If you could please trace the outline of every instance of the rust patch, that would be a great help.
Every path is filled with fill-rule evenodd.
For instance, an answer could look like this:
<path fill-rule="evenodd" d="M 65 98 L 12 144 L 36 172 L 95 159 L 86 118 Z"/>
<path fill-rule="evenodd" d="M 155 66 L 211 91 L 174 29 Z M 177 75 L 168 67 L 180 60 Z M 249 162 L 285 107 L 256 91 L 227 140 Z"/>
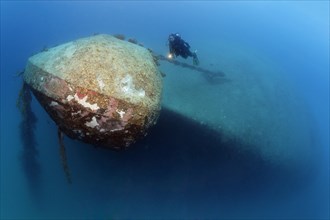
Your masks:
<path fill-rule="evenodd" d="M 66 102 L 64 103 L 47 96 L 39 91 L 32 89 L 35 96 L 50 116 L 65 134 L 74 139 L 78 139 L 93 145 L 115 150 L 125 149 L 132 143 L 146 135 L 146 130 L 145 123 L 139 124 L 134 123 L 140 120 L 132 120 L 134 113 L 133 106 L 127 107 L 121 101 L 111 97 L 108 98 L 108 105 L 104 108 L 101 109 L 96 112 L 89 110 L 81 105 L 74 101 Z M 91 122 L 95 116 L 97 124 L 95 127 L 90 127 L 86 126 L 86 122 Z M 117 112 L 119 109 L 124 111 L 122 118 Z M 123 106 L 122 110 L 119 106 Z M 73 93 L 76 91 L 70 91 Z"/>

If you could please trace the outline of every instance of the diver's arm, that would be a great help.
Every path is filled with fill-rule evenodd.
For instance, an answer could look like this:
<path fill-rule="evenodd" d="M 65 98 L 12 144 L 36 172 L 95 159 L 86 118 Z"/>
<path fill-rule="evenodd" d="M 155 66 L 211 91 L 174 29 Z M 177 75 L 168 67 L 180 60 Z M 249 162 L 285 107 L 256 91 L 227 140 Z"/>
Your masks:
<path fill-rule="evenodd" d="M 184 46 L 188 48 L 190 48 L 190 47 L 189 43 L 188 43 L 184 41 L 183 42 Z"/>
<path fill-rule="evenodd" d="M 171 59 L 175 57 L 175 51 L 172 44 L 170 42 L 169 47 L 169 53 L 167 57 L 169 58 L 167 59 Z"/>
<path fill-rule="evenodd" d="M 174 53 L 174 49 L 172 43 L 169 43 L 169 50 L 170 54 L 173 54 Z"/>

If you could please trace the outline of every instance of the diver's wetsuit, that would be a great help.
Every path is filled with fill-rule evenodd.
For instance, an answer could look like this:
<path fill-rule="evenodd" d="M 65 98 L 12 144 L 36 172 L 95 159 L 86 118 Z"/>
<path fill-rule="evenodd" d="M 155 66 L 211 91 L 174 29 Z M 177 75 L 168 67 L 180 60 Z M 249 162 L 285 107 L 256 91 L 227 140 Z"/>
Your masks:
<path fill-rule="evenodd" d="M 194 65 L 198 65 L 199 62 L 197 56 L 195 52 L 194 53 L 190 51 L 190 45 L 181 38 L 179 34 L 170 34 L 169 37 L 169 49 L 170 53 L 175 55 L 176 56 L 180 56 L 186 59 L 188 56 L 193 58 Z"/>

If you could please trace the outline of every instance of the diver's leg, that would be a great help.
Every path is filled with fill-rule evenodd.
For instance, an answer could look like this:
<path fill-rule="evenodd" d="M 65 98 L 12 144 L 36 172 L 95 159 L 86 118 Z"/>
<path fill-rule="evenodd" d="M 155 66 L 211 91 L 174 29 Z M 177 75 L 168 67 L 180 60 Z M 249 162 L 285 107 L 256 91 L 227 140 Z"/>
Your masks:
<path fill-rule="evenodd" d="M 194 66 L 195 65 L 199 65 L 199 60 L 197 56 L 197 52 L 196 54 L 197 51 L 195 51 L 192 53 L 193 61 Z"/>

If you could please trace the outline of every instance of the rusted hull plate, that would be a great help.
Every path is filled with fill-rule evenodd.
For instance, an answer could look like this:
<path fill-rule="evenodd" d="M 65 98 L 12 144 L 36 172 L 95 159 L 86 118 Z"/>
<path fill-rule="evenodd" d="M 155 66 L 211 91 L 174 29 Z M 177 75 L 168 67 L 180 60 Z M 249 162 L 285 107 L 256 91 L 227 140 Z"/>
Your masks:
<path fill-rule="evenodd" d="M 50 75 L 43 75 L 42 92 L 32 88 L 33 93 L 40 103 L 51 117 L 65 134 L 72 138 L 81 140 L 87 143 L 108 148 L 119 149 L 127 147 L 141 137 L 145 136 L 147 132 L 147 128 L 157 119 L 158 115 L 154 115 L 150 118 L 142 116 L 139 112 L 145 110 L 116 98 L 103 95 L 94 91 L 79 87 L 73 86 L 61 79 Z"/>
<path fill-rule="evenodd" d="M 60 45 L 35 55 L 29 58 L 24 74 L 24 80 L 30 87 L 38 100 L 62 131 L 71 137 L 95 145 L 113 149 L 121 149 L 127 147 L 146 134 L 149 127 L 156 123 L 160 110 L 160 104 L 162 88 L 161 76 L 151 53 L 147 49 L 131 43 L 117 39 L 109 35 L 99 35 L 91 37 L 84 38 Z"/>

